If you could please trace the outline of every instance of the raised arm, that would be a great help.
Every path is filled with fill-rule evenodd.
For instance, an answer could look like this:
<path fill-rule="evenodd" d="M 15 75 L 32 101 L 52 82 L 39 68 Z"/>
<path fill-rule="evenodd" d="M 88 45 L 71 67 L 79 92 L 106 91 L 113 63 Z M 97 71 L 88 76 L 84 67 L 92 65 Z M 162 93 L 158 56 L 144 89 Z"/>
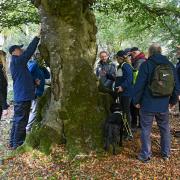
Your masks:
<path fill-rule="evenodd" d="M 35 37 L 24 52 L 23 53 L 23 54 L 15 59 L 15 63 L 18 63 L 16 64 L 20 63 L 26 65 L 29 60 L 33 55 L 36 50 L 38 44 L 40 39 L 39 37 Z"/>

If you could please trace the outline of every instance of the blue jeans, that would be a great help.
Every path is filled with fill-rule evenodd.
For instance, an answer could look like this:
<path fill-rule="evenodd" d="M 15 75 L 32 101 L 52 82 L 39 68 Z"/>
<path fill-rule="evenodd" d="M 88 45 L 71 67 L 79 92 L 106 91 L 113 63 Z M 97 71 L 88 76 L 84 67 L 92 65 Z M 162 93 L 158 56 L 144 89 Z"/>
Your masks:
<path fill-rule="evenodd" d="M 19 146 L 23 144 L 26 136 L 26 128 L 28 121 L 30 110 L 31 105 L 31 101 L 26 101 L 24 102 L 15 102 L 14 107 L 14 117 L 13 119 L 10 137 L 10 146 L 14 148 L 15 149 Z"/>
<path fill-rule="evenodd" d="M 161 154 L 164 156 L 169 156 L 170 154 L 170 147 L 171 139 L 170 135 L 169 118 L 169 114 L 168 112 L 162 113 L 155 113 L 140 111 L 141 121 L 141 128 L 142 126 L 141 133 L 141 147 L 140 156 L 145 159 L 146 159 L 151 156 L 151 140 L 150 138 L 153 121 L 154 117 L 156 119 L 158 127 L 159 127 L 161 139 L 160 138 Z"/>

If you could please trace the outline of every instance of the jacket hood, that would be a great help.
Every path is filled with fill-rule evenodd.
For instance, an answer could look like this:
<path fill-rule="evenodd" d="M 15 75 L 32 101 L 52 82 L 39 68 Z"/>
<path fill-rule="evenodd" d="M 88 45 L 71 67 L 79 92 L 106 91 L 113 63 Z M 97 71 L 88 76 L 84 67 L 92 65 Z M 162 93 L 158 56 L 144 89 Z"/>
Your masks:
<path fill-rule="evenodd" d="M 145 54 L 141 52 L 139 55 L 137 55 L 133 60 L 132 58 L 132 62 L 139 61 L 137 60 L 142 59 L 146 60 Z"/>
<path fill-rule="evenodd" d="M 36 61 L 34 60 L 29 60 L 28 63 L 28 68 L 30 72 L 33 72 L 37 67 L 38 66 Z"/>
<path fill-rule="evenodd" d="M 149 56 L 149 60 L 152 60 L 158 64 L 169 64 L 169 61 L 167 57 L 163 55 L 159 54 L 155 54 L 157 55 L 154 55 L 150 57 Z"/>
<path fill-rule="evenodd" d="M 141 52 L 138 56 L 136 56 L 135 60 L 138 59 L 136 60 L 141 59 L 146 59 L 145 54 Z"/>

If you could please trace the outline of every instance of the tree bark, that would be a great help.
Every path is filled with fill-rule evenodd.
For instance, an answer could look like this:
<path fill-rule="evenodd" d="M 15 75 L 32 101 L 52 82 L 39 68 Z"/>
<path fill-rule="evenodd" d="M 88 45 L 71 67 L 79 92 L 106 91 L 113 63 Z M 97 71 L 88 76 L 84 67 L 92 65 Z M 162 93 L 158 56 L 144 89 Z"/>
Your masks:
<path fill-rule="evenodd" d="M 41 100 L 36 124 L 33 129 L 32 133 L 26 142 L 47 152 L 48 152 L 53 143 L 61 144 L 66 137 L 66 148 L 74 154 L 81 152 L 88 152 L 92 150 L 97 150 L 102 147 L 102 121 L 107 113 L 109 96 L 99 94 L 96 82 L 96 78 L 93 72 L 93 66 L 96 56 L 96 33 L 95 18 L 89 7 L 94 2 L 90 0 L 43 0 L 35 2 L 38 7 L 40 14 L 42 26 L 42 34 L 41 47 L 40 49 L 46 61 L 50 66 L 52 78 L 51 90 L 47 92 Z"/>

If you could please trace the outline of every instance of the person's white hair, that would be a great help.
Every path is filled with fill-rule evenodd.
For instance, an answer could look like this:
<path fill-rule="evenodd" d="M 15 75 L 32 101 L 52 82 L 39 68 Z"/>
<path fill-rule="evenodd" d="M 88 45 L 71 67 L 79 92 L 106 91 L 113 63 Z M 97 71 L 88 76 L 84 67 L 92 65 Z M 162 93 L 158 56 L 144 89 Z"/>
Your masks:
<path fill-rule="evenodd" d="M 155 43 L 153 43 L 149 48 L 148 53 L 149 51 L 149 56 L 151 56 L 157 54 L 161 54 L 162 53 L 162 49 L 160 45 L 161 44 Z"/>

